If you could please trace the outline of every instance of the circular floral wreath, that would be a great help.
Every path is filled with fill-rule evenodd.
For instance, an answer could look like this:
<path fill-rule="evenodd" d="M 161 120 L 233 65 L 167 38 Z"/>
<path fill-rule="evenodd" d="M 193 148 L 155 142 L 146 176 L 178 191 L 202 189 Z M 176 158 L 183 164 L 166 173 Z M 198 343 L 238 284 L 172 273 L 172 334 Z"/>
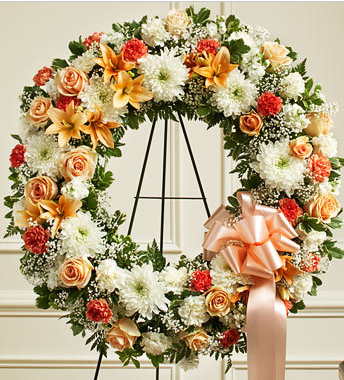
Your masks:
<path fill-rule="evenodd" d="M 246 25 L 234 16 L 210 18 L 210 10 L 203 8 L 197 14 L 192 5 L 188 9 L 171 11 L 165 19 L 145 17 L 139 22 L 114 23 L 111 33 L 96 33 L 68 44 L 72 55 L 68 60 L 55 59 L 34 76 L 35 85 L 25 87 L 21 96 L 21 122 L 19 135 L 12 135 L 18 142 L 10 155 L 12 194 L 4 199 L 11 211 L 5 216 L 10 219 L 6 237 L 20 232 L 24 243 L 20 269 L 37 293 L 36 306 L 43 309 L 52 308 L 65 311 L 74 335 L 90 332 L 87 343 L 105 355 L 111 345 L 123 363 L 139 365 L 138 357 L 145 353 L 155 366 L 165 362 L 178 363 L 185 369 L 197 366 L 199 354 L 208 354 L 227 359 L 230 369 L 232 352 L 246 352 L 245 321 L 247 300 L 254 280 L 250 275 L 234 272 L 222 254 L 216 254 L 208 262 L 200 255 L 193 259 L 181 256 L 177 264 L 168 264 L 155 243 L 141 251 L 130 236 L 119 235 L 118 229 L 126 217 L 119 210 L 112 214 L 108 211 L 109 199 L 106 190 L 113 181 L 112 173 L 105 170 L 109 157 L 121 157 L 120 142 L 128 128 L 137 129 L 146 118 L 175 119 L 176 112 L 191 119 L 203 120 L 210 128 L 216 125 L 222 128 L 228 155 L 238 162 L 232 173 L 238 173 L 243 190 L 249 191 L 255 203 L 280 210 L 298 233 L 292 237 L 299 249 L 286 252 L 280 249 L 278 253 L 283 265 L 274 272 L 276 287 L 288 313 L 304 308 L 303 298 L 307 294 L 315 295 L 321 282 L 318 275 L 327 271 L 331 257 L 342 258 L 344 252 L 335 246 L 331 230 L 342 226 L 338 215 L 342 208 L 336 198 L 340 182 L 340 169 L 344 161 L 336 156 L 336 141 L 332 134 L 332 116 L 336 111 L 336 104 L 326 102 L 321 90 L 306 73 L 306 60 L 294 66 L 297 54 L 277 39 L 272 42 L 266 29 Z M 243 219 L 236 193 L 228 198 L 226 227 Z"/>

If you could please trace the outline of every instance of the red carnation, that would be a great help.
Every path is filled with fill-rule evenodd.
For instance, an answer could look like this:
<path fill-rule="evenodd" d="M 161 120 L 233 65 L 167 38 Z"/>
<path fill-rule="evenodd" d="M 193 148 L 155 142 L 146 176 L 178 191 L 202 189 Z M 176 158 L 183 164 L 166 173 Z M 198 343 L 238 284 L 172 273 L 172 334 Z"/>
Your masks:
<path fill-rule="evenodd" d="M 259 115 L 263 117 L 264 116 L 269 117 L 272 115 L 276 115 L 281 111 L 282 107 L 282 99 L 274 94 L 270 92 L 265 92 L 258 98 L 257 103 L 257 111 Z"/>
<path fill-rule="evenodd" d="M 304 271 L 310 273 L 312 273 L 319 270 L 319 267 L 320 259 L 317 255 L 313 254 L 310 254 L 308 258 L 303 264 L 301 268 Z"/>
<path fill-rule="evenodd" d="M 221 340 L 220 338 L 220 343 L 224 348 L 228 348 L 235 344 L 239 341 L 240 337 L 240 334 L 238 330 L 236 329 L 232 329 L 230 330 L 226 330 L 223 334 Z"/>
<path fill-rule="evenodd" d="M 143 41 L 136 38 L 130 40 L 123 46 L 121 50 L 123 53 L 124 60 L 130 62 L 137 62 L 138 59 L 145 56 L 148 50 L 148 48 L 144 43 Z"/>
<path fill-rule="evenodd" d="M 196 49 L 197 53 L 201 53 L 205 50 L 208 53 L 216 54 L 216 50 L 221 46 L 221 43 L 215 40 L 214 40 L 203 39 L 198 42 L 197 47 Z"/>
<path fill-rule="evenodd" d="M 285 198 L 284 198 L 279 201 L 279 205 L 281 210 L 292 226 L 295 226 L 298 217 L 303 214 L 303 209 L 296 203 L 295 199 Z"/>
<path fill-rule="evenodd" d="M 25 244 L 25 248 L 29 251 L 36 254 L 43 254 L 47 249 L 47 243 L 49 239 L 49 232 L 44 229 L 41 225 L 35 225 L 37 226 L 27 228 L 27 229 L 23 235 L 22 238 L 23 239 Z"/>
<path fill-rule="evenodd" d="M 212 280 L 209 270 L 205 270 L 201 271 L 199 268 L 197 271 L 191 273 L 191 278 L 190 289 L 193 291 L 204 292 L 208 290 L 210 288 Z"/>
<path fill-rule="evenodd" d="M 102 35 L 104 34 L 103 32 L 97 33 L 99 32 L 94 32 L 93 34 L 88 37 L 82 42 L 84 46 L 86 46 L 87 49 L 89 49 L 93 43 L 99 43 Z"/>
<path fill-rule="evenodd" d="M 313 154 L 309 159 L 307 165 L 307 169 L 313 179 L 320 183 L 325 181 L 325 179 L 329 177 L 332 170 L 332 168 L 330 160 L 326 157 L 321 155 Z"/>
<path fill-rule="evenodd" d="M 33 77 L 33 80 L 37 86 L 41 86 L 45 85 L 45 83 L 49 81 L 49 79 L 53 77 L 53 70 L 45 66 L 44 65 L 43 69 L 39 70 L 37 74 Z"/>
<path fill-rule="evenodd" d="M 104 299 L 100 299 L 96 300 L 92 300 L 88 302 L 86 306 L 87 306 L 86 317 L 92 321 L 97 322 L 108 323 L 110 322 L 113 315 L 113 314 L 107 303 Z"/>
<path fill-rule="evenodd" d="M 10 160 L 12 168 L 13 167 L 18 167 L 24 163 L 26 161 L 25 156 L 26 149 L 24 145 L 18 144 L 13 148 L 13 149 L 10 155 Z"/>
<path fill-rule="evenodd" d="M 286 314 L 288 317 L 289 311 L 290 310 L 293 308 L 293 303 L 289 300 L 283 300 L 286 310 Z"/>
<path fill-rule="evenodd" d="M 79 100 L 76 98 L 71 97 L 67 96 L 60 96 L 58 99 L 56 104 L 57 108 L 61 109 L 61 110 L 65 111 L 67 106 L 73 101 L 74 103 L 74 107 L 77 107 L 79 104 Z"/>

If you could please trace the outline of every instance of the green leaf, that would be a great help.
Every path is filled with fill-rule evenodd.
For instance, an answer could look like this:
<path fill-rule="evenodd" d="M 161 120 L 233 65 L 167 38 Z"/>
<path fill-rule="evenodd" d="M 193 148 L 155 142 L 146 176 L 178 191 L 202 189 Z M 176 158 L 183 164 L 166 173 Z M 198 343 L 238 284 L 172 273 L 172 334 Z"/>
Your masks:
<path fill-rule="evenodd" d="M 229 35 L 233 32 L 239 31 L 240 29 L 240 20 L 233 15 L 231 15 L 226 19 L 225 23 L 228 35 Z"/>
<path fill-rule="evenodd" d="M 228 48 L 230 52 L 230 57 L 231 63 L 236 64 L 240 64 L 242 61 L 242 55 L 248 53 L 251 49 L 249 46 L 245 45 L 244 40 L 241 38 L 237 40 L 232 40 L 228 43 L 229 42 L 224 42 L 223 45 L 228 47 Z"/>
<path fill-rule="evenodd" d="M 71 328 L 74 336 L 75 336 L 79 334 L 84 330 L 84 326 L 76 323 L 73 323 Z"/>
<path fill-rule="evenodd" d="M 199 107 L 196 112 L 197 112 L 197 115 L 201 118 L 208 116 L 210 114 L 211 110 L 208 106 L 202 106 L 204 107 Z"/>
<path fill-rule="evenodd" d="M 22 143 L 22 141 L 19 135 L 15 134 L 11 134 L 11 137 L 21 143 Z"/>
<path fill-rule="evenodd" d="M 344 251 L 341 249 L 337 247 L 333 247 L 329 248 L 328 246 L 327 250 L 330 255 L 335 258 L 340 259 L 344 258 Z"/>
<path fill-rule="evenodd" d="M 306 63 L 307 59 L 306 57 L 303 61 L 293 68 L 292 72 L 298 72 L 305 80 L 306 72 L 307 72 L 306 69 Z"/>
<path fill-rule="evenodd" d="M 287 46 L 286 48 L 290 51 L 289 52 L 287 56 L 289 56 L 294 62 L 297 58 L 297 52 L 293 51 L 292 47 Z"/>
<path fill-rule="evenodd" d="M 337 229 L 342 227 L 344 222 L 341 218 L 337 217 L 333 217 L 335 218 L 332 218 L 330 223 L 328 223 L 328 226 L 332 228 Z"/>
<path fill-rule="evenodd" d="M 65 60 L 57 58 L 56 58 L 52 61 L 51 68 L 54 70 L 56 70 L 64 68 L 69 66 L 68 62 Z"/>
<path fill-rule="evenodd" d="M 76 56 L 79 56 L 83 54 L 87 50 L 86 46 L 82 44 L 81 39 L 81 35 L 79 38 L 79 41 L 71 41 L 68 46 L 70 51 Z"/>
<path fill-rule="evenodd" d="M 114 174 L 110 171 L 105 172 L 105 168 L 102 166 L 98 166 L 98 167 L 92 179 L 92 182 L 96 188 L 102 191 L 106 190 L 113 182 L 114 180 L 113 175 Z"/>
<path fill-rule="evenodd" d="M 302 310 L 306 307 L 303 301 L 301 301 L 296 303 L 292 306 L 294 307 L 289 311 L 292 313 L 296 313 L 299 311 L 297 310 Z"/>

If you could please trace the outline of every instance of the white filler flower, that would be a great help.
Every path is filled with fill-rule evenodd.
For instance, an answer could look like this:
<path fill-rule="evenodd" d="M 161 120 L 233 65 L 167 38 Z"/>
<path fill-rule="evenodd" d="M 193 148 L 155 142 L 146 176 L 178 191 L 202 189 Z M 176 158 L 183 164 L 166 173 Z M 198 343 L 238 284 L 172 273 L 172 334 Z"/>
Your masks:
<path fill-rule="evenodd" d="M 296 73 L 291 73 L 284 77 L 281 81 L 281 86 L 280 93 L 282 97 L 297 100 L 297 99 L 305 90 L 305 85 L 304 81 L 301 76 L 298 72 L 294 72 Z"/>
<path fill-rule="evenodd" d="M 144 81 L 143 85 L 149 90 L 153 92 L 155 101 L 173 101 L 180 98 L 184 94 L 183 87 L 188 77 L 188 69 L 183 63 L 182 57 L 180 56 L 175 57 L 174 52 L 165 50 L 161 55 L 148 55 L 144 58 L 138 60 L 140 64 L 140 70 L 143 75 L 144 73 Z"/>
<path fill-rule="evenodd" d="M 141 36 L 144 42 L 150 46 L 164 46 L 164 42 L 171 37 L 165 28 L 165 24 L 163 20 L 158 18 L 149 18 L 146 23 L 142 24 L 141 29 Z"/>
<path fill-rule="evenodd" d="M 126 272 L 122 283 L 119 290 L 120 300 L 124 305 L 126 309 L 126 315 L 130 316 L 137 312 L 145 319 L 151 319 L 153 314 L 158 314 L 160 310 L 166 312 L 168 309 L 167 304 L 168 306 L 169 301 L 164 294 L 164 286 L 158 281 L 159 273 L 154 271 L 151 263 L 140 266 L 134 266 L 131 270 Z"/>
<path fill-rule="evenodd" d="M 288 104 L 283 107 L 283 112 L 286 123 L 288 127 L 289 128 L 293 131 L 297 133 L 300 132 L 307 127 L 310 122 L 307 118 L 305 113 L 301 107 L 299 105 L 295 104 Z"/>
<path fill-rule="evenodd" d="M 170 338 L 168 338 L 165 334 L 161 333 L 153 332 L 142 333 L 142 337 L 141 346 L 143 347 L 143 351 L 147 353 L 148 354 L 156 356 L 161 354 L 163 353 L 172 346 L 172 342 Z"/>
<path fill-rule="evenodd" d="M 102 261 L 96 268 L 96 278 L 99 290 L 102 292 L 106 291 L 113 292 L 117 288 L 118 288 L 122 280 L 124 272 L 119 266 L 118 268 L 116 261 L 111 259 L 106 259 Z"/>
<path fill-rule="evenodd" d="M 200 326 L 204 323 L 208 321 L 210 317 L 206 309 L 204 296 L 190 296 L 185 298 L 178 309 L 178 313 L 185 325 L 189 326 L 193 325 L 194 326 Z"/>
<path fill-rule="evenodd" d="M 249 111 L 251 107 L 255 105 L 257 94 L 256 86 L 250 81 L 245 79 L 245 77 L 237 68 L 228 75 L 227 82 L 227 88 L 225 88 L 215 85 L 211 87 L 214 93 L 211 98 L 212 104 L 217 107 L 220 112 L 222 111 L 226 117 L 240 115 Z"/>
<path fill-rule="evenodd" d="M 96 253 L 100 253 L 104 251 L 104 247 L 102 239 L 105 234 L 95 223 L 92 219 L 90 213 L 86 213 L 79 211 L 76 217 L 64 219 L 61 225 L 61 230 L 60 235 L 62 252 L 66 252 L 67 257 L 84 257 L 82 258 L 93 257 Z"/>
<path fill-rule="evenodd" d="M 167 292 L 172 292 L 175 294 L 180 295 L 183 290 L 188 277 L 187 269 L 184 267 L 177 269 L 173 266 L 167 266 L 159 275 L 159 280 L 165 285 L 166 291 Z"/>
<path fill-rule="evenodd" d="M 308 273 L 306 273 L 293 277 L 293 284 L 289 289 L 289 290 L 294 301 L 297 302 L 301 301 L 307 294 L 307 293 L 311 291 L 313 284 L 313 282 L 312 275 Z"/>
<path fill-rule="evenodd" d="M 261 144 L 260 148 L 260 152 L 257 156 L 257 161 L 251 164 L 254 170 L 256 170 L 265 181 L 266 186 L 270 188 L 276 189 L 279 191 L 285 191 L 290 196 L 303 180 L 306 169 L 306 164 L 304 161 L 294 157 L 291 153 L 288 140 L 282 140 L 274 143 Z"/>
<path fill-rule="evenodd" d="M 80 200 L 87 197 L 89 193 L 88 186 L 87 182 L 83 180 L 83 179 L 79 177 L 75 177 L 70 181 L 65 183 L 61 189 L 61 193 L 66 195 L 70 200 L 77 199 L 75 200 Z"/>

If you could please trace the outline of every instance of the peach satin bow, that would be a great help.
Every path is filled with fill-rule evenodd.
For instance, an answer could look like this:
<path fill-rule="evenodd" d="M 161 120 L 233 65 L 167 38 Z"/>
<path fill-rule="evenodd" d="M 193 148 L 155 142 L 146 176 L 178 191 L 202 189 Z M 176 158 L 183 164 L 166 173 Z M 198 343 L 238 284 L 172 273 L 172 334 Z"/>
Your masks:
<path fill-rule="evenodd" d="M 204 258 L 209 259 L 218 253 L 222 254 L 225 259 L 236 274 L 240 273 L 254 276 L 254 283 L 250 290 L 247 308 L 247 320 L 246 327 L 248 342 L 248 380 L 285 380 L 286 320 L 286 313 L 284 304 L 276 292 L 274 276 L 274 271 L 283 266 L 278 251 L 287 252 L 296 252 L 300 246 L 290 239 L 299 236 L 282 213 L 277 209 L 261 205 L 254 205 L 251 192 L 237 192 L 237 198 L 242 208 L 242 219 L 232 226 L 228 227 L 223 224 L 230 215 L 221 205 L 204 225 L 210 230 L 206 233 L 203 245 L 204 249 Z"/>

